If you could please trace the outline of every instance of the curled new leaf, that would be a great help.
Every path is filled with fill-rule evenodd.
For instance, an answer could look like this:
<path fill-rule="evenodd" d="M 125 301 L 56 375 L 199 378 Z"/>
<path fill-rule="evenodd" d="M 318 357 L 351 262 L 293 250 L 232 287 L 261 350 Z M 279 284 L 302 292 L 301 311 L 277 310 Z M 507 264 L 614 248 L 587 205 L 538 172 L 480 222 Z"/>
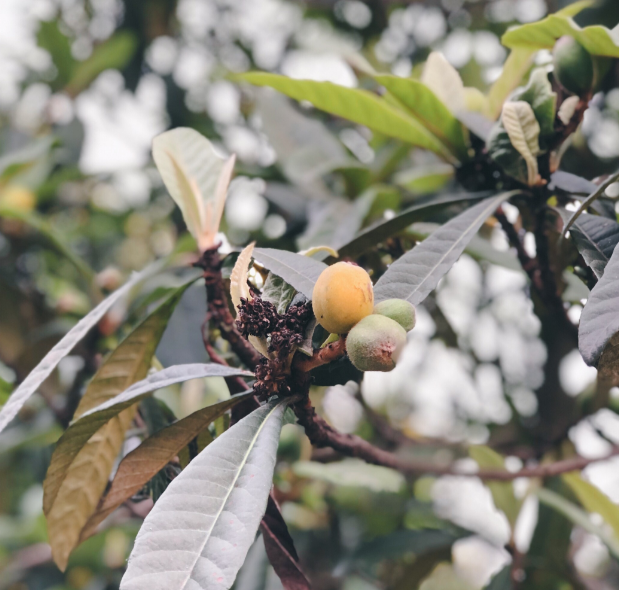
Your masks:
<path fill-rule="evenodd" d="M 252 299 L 247 282 L 248 276 L 248 269 L 253 253 L 255 242 L 252 243 L 245 247 L 239 256 L 232 271 L 230 281 L 230 292 L 232 301 L 236 310 L 241 303 L 241 298 Z"/>
<path fill-rule="evenodd" d="M 505 102 L 502 114 L 502 122 L 505 129 L 514 148 L 519 152 L 526 162 L 528 175 L 528 185 L 534 185 L 538 176 L 538 170 L 537 157 L 540 152 L 538 140 L 540 132 L 540 127 L 537 121 L 532 107 L 526 101 Z"/>
<path fill-rule="evenodd" d="M 234 166 L 235 155 L 226 160 L 217 155 L 211 143 L 199 133 L 189 128 L 178 128 L 166 132 L 156 137 L 153 142 L 153 157 L 164 182 L 170 194 L 181 210 L 187 227 L 196 240 L 202 252 L 214 244 L 223 212 L 228 187 Z"/>

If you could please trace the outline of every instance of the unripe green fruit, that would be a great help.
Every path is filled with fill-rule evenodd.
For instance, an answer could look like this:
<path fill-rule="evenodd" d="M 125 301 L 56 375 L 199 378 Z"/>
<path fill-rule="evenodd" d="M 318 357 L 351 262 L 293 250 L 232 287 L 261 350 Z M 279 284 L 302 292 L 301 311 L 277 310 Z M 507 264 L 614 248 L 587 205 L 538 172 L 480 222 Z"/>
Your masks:
<path fill-rule="evenodd" d="M 390 371 L 395 367 L 395 363 L 406 343 L 407 335 L 403 327 L 395 321 L 385 316 L 377 314 L 373 314 L 364 318 L 351 329 L 346 341 L 346 348 L 350 360 L 355 367 L 362 371 L 380 371 L 385 372 Z"/>
<path fill-rule="evenodd" d="M 579 96 L 583 96 L 589 93 L 592 89 L 594 78 L 594 67 L 592 58 L 585 48 L 580 45 L 576 40 L 568 36 L 563 36 L 556 42 L 553 53 L 554 73 L 557 80 L 565 89 Z"/>
<path fill-rule="evenodd" d="M 408 301 L 400 299 L 391 299 L 380 302 L 375 305 L 373 313 L 385 316 L 395 321 L 403 327 L 405 331 L 409 331 L 413 329 L 416 321 L 415 310 L 414 306 Z"/>
<path fill-rule="evenodd" d="M 372 282 L 367 272 L 361 267 L 345 262 L 339 262 L 323 270 L 316 282 L 313 291 L 312 303 L 314 314 L 319 324 L 329 332 L 336 334 L 345 334 L 362 319 L 372 313 L 374 303 Z"/>

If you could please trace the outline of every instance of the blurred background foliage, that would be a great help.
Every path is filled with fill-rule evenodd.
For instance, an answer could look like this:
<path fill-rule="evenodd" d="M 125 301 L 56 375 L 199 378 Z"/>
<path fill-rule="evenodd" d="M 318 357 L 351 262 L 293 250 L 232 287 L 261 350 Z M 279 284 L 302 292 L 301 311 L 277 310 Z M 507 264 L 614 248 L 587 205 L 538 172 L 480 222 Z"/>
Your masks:
<path fill-rule="evenodd" d="M 3 0 L 0 4 L 0 404 L 71 325 L 132 272 L 154 261 L 191 263 L 195 247 L 150 158 L 151 139 L 169 127 L 190 126 L 209 137 L 223 154 L 236 152 L 238 165 L 226 208 L 222 238 L 229 253 L 253 239 L 263 246 L 295 250 L 317 245 L 340 246 L 373 221 L 384 219 L 431 194 L 454 187 L 453 169 L 435 158 L 268 92 L 235 83 L 232 74 L 259 69 L 353 86 L 365 59 L 378 70 L 405 76 L 416 73 L 431 50 L 439 49 L 460 72 L 466 85 L 485 90 L 499 74 L 507 54 L 499 39 L 509 25 L 533 21 L 570 3 L 559 0 L 448 0 L 420 2 L 369 0 Z M 552 347 L 531 307 L 526 282 L 499 228 L 488 224 L 422 308 L 402 365 L 388 375 L 367 374 L 361 391 L 352 383 L 313 392 L 322 412 L 340 430 L 368 435 L 392 424 L 417 443 L 410 452 L 442 462 L 468 455 L 462 445 L 491 443 L 507 455 L 509 469 L 523 464 L 518 445 L 541 440 L 536 428 L 569 422 L 572 404 L 587 404 L 595 377 L 573 346 Z M 527 501 L 515 526 L 507 503 L 519 501 L 521 489 L 497 507 L 497 493 L 476 480 L 451 477 L 410 481 L 388 470 L 347 461 L 335 470 L 311 460 L 311 449 L 297 427 L 285 426 L 276 475 L 277 493 L 304 564 L 317 589 L 416 588 L 443 590 L 482 588 L 510 559 L 505 544 L 539 555 L 541 569 L 561 564 L 538 588 L 618 588 L 619 568 L 599 538 L 582 528 L 575 529 L 558 515 Z M 41 504 L 43 481 L 53 445 L 70 419 L 86 380 L 126 331 L 117 329 L 126 314 L 134 324 L 151 300 L 144 294 L 177 284 L 172 270 L 111 311 L 46 382 L 40 394 L 20 412 L 20 424 L 0 436 L 0 587 L 15 590 L 117 588 L 141 515 L 139 502 L 123 506 L 103 533 L 87 541 L 74 554 L 64 575 L 51 562 Z M 616 169 L 619 158 L 619 91 L 614 73 L 594 100 L 563 161 L 563 169 L 591 178 Z M 206 359 L 195 318 L 206 311 L 201 288 L 188 289 L 156 354 L 162 365 Z M 586 456 L 603 455 L 619 437 L 612 405 L 571 425 L 565 443 Z M 179 418 L 217 397 L 228 395 L 222 380 L 189 384 L 157 394 Z M 255 544 L 235 586 L 239 590 L 280 587 L 260 543 Z M 368 267 L 380 266 L 382 253 L 395 253 L 432 229 L 420 223 L 365 255 Z M 586 475 L 614 501 L 619 501 L 617 460 L 590 466 Z M 619 3 L 608 0 L 578 16 L 579 24 L 602 23 L 611 28 L 619 22 Z M 572 283 L 570 317 L 577 320 L 587 289 L 577 281 Z M 559 404 L 543 408 L 543 391 L 560 390 Z M 130 431 L 125 451 L 135 447 L 143 431 Z M 379 421 L 368 423 L 361 404 L 371 407 Z M 482 454 L 474 459 L 491 466 L 497 457 Z M 509 581 L 498 576 L 492 588 L 509 588 Z M 536 62 L 549 63 L 550 55 L 542 50 Z"/>

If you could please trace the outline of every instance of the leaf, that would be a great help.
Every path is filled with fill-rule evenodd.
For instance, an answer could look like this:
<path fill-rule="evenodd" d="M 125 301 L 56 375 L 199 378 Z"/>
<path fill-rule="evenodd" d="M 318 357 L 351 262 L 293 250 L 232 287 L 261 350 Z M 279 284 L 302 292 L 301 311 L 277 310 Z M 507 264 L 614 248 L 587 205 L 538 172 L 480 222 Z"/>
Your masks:
<path fill-rule="evenodd" d="M 590 483 L 581 478 L 581 474 L 577 472 L 572 472 L 561 475 L 565 482 L 572 490 L 584 508 L 589 512 L 598 514 L 603 518 L 604 522 L 612 528 L 615 538 L 619 542 L 619 506 L 614 503 L 611 499 L 598 488 Z"/>
<path fill-rule="evenodd" d="M 570 230 L 570 235 L 574 240 L 579 251 L 598 279 L 602 277 L 606 266 L 619 240 L 619 224 L 612 220 L 596 215 L 583 215 L 576 220 Z M 571 212 L 561 208 L 557 208 L 565 224 L 571 215 Z"/>
<path fill-rule="evenodd" d="M 517 191 L 512 191 L 487 199 L 465 211 L 438 229 L 422 242 L 393 263 L 378 281 L 374 288 L 375 302 L 396 298 L 405 299 L 417 306 L 435 288 L 442 276 L 446 274 L 459 257 L 470 240 L 474 236 L 485 221 L 502 202 L 514 195 Z"/>
<path fill-rule="evenodd" d="M 563 36 L 571 36 L 592 55 L 596 56 L 619 57 L 619 31 L 615 29 L 611 30 L 603 26 L 597 25 L 581 28 L 568 15 L 552 14 L 542 20 L 511 28 L 503 35 L 501 42 L 508 48 L 523 47 L 536 50 L 543 49 L 552 49 L 557 39 Z"/>
<path fill-rule="evenodd" d="M 96 511 L 90 518 L 82 531 L 81 541 L 95 532 L 96 527 L 121 504 L 137 492 L 187 445 L 216 419 L 240 402 L 254 395 L 252 391 L 248 391 L 197 411 L 182 419 L 162 429 L 142 442 L 138 447 L 124 457 L 119 466 L 111 486 Z"/>
<path fill-rule="evenodd" d="M 515 496 L 512 482 L 503 482 L 495 481 L 493 482 L 485 482 L 491 493 L 496 507 L 500 510 L 504 512 L 511 526 L 514 527 L 520 510 L 520 503 Z M 492 468 L 505 469 L 505 461 L 503 457 L 491 448 L 481 445 L 477 445 L 469 447 L 469 454 L 473 460 L 477 463 L 480 468 Z"/>
<path fill-rule="evenodd" d="M 319 109 L 367 127 L 382 134 L 434 152 L 450 160 L 454 159 L 448 149 L 434 136 L 416 120 L 379 97 L 365 90 L 344 87 L 327 82 L 319 82 L 308 80 L 296 80 L 274 74 L 258 72 L 250 72 L 238 76 L 239 79 L 258 86 L 268 86 L 296 100 L 306 100 Z"/>
<path fill-rule="evenodd" d="M 296 476 L 325 481 L 334 485 L 366 488 L 374 492 L 383 492 L 398 493 L 405 487 L 405 479 L 401 474 L 394 470 L 383 466 L 371 465 L 359 459 L 347 459 L 332 463 L 321 463 L 309 461 L 297 461 L 292 468 Z"/>
<path fill-rule="evenodd" d="M 322 271 L 327 267 L 324 263 L 309 257 L 282 250 L 266 248 L 257 248 L 254 252 L 255 259 L 263 266 L 283 279 L 298 291 L 311 300 L 315 283 Z"/>
<path fill-rule="evenodd" d="M 488 96 L 489 111 L 488 114 L 493 120 L 497 118 L 501 112 L 504 104 L 508 97 L 519 85 L 522 79 L 529 68 L 532 62 L 535 51 L 525 47 L 518 47 L 511 51 L 503 66 L 501 74 L 491 87 Z"/>
<path fill-rule="evenodd" d="M 591 181 L 577 175 L 562 171 L 555 171 L 550 177 L 549 190 L 558 190 L 566 192 L 570 194 L 584 195 L 588 195 L 596 190 L 597 186 Z"/>
<path fill-rule="evenodd" d="M 610 551 L 615 557 L 619 557 L 619 543 L 613 534 L 609 533 L 605 527 L 594 524 L 589 515 L 577 506 L 560 495 L 546 488 L 540 488 L 535 492 L 540 502 L 554 509 L 566 517 L 573 523 L 581 527 L 586 531 L 599 537 L 607 546 Z"/>
<path fill-rule="evenodd" d="M 551 138 L 554 134 L 554 125 L 555 121 L 557 97 L 556 93 L 552 91 L 552 86 L 548 78 L 548 74 L 544 68 L 537 68 L 532 72 L 527 85 L 524 89 L 514 94 L 512 98 L 513 101 L 523 101 L 529 104 L 533 110 L 536 121 L 539 123 L 540 130 L 539 134 L 542 141 Z"/>
<path fill-rule="evenodd" d="M 159 265 L 145 269 L 140 273 L 136 274 L 120 288 L 102 302 L 83 318 L 57 343 L 14 392 L 0 411 L 0 433 L 15 416 L 23 405 L 50 374 L 57 365 L 85 335 L 105 314 L 114 304 L 128 294 L 130 290 L 152 274 L 155 268 L 159 270 Z"/>
<path fill-rule="evenodd" d="M 49 54 L 57 71 L 53 84 L 53 88 L 57 90 L 63 87 L 68 81 L 76 63 L 71 50 L 71 43 L 68 37 L 63 34 L 59 29 L 57 21 L 41 21 L 39 24 L 39 29 L 37 33 L 37 46 L 46 50 Z"/>
<path fill-rule="evenodd" d="M 563 124 L 567 126 L 570 122 L 575 113 L 578 106 L 581 100 L 579 96 L 571 96 L 564 99 L 561 105 L 557 114 L 558 118 Z"/>
<path fill-rule="evenodd" d="M 466 106 L 466 100 L 463 83 L 459 73 L 447 60 L 441 52 L 431 52 L 427 60 L 421 78 L 421 82 L 431 90 L 447 107 L 453 114 L 465 110 Z"/>
<path fill-rule="evenodd" d="M 273 304 L 276 308 L 277 312 L 281 315 L 285 314 L 287 309 L 296 293 L 295 289 L 281 278 L 274 273 L 270 272 L 264 284 L 262 292 L 262 299 Z"/>
<path fill-rule="evenodd" d="M 394 183 L 405 188 L 414 195 L 424 195 L 439 191 L 454 177 L 455 170 L 451 165 L 445 164 L 438 164 L 436 165 L 425 165 L 423 166 L 401 171 L 395 174 L 393 179 Z"/>
<path fill-rule="evenodd" d="M 363 230 L 352 240 L 338 249 L 339 254 L 341 258 L 357 256 L 405 229 L 416 221 L 422 221 L 438 211 L 448 206 L 486 198 L 491 194 L 487 192 L 479 193 L 457 193 L 431 197 L 410 207 L 394 217 L 386 221 L 381 221 Z"/>
<path fill-rule="evenodd" d="M 613 337 L 619 330 L 619 290 L 619 248 L 615 248 L 612 255 L 605 268 L 604 273 L 592 290 L 581 315 L 579 329 L 579 349 L 586 363 L 591 366 L 597 366 L 605 349 Z"/>
<path fill-rule="evenodd" d="M 426 84 L 411 78 L 402 78 L 390 75 L 376 75 L 375 79 L 403 104 L 411 114 L 415 118 L 446 145 L 458 159 L 463 160 L 467 158 L 467 143 L 462 125 L 459 121 L 431 89 Z"/>
<path fill-rule="evenodd" d="M 501 121 L 509 137 L 512 146 L 519 152 L 526 162 L 528 174 L 527 183 L 531 186 L 536 182 L 538 175 L 538 171 L 537 156 L 540 152 L 539 143 L 540 126 L 536 119 L 531 105 L 524 101 L 506 102 L 502 112 Z"/>
<path fill-rule="evenodd" d="M 76 65 L 70 80 L 65 90 L 70 95 L 74 97 L 84 90 L 104 70 L 113 69 L 122 70 L 131 59 L 138 45 L 135 35 L 126 29 L 116 33 L 111 37 L 95 47 L 90 57 Z"/>
<path fill-rule="evenodd" d="M 152 590 L 153 586 L 174 590 L 189 588 L 208 590 L 223 590 L 231 587 L 252 542 L 266 508 L 276 457 L 277 448 L 286 402 L 275 400 L 256 410 L 229 429 L 212 443 L 174 480 L 146 518 L 138 535 L 120 586 L 121 590 Z"/>
<path fill-rule="evenodd" d="M 268 499 L 266 512 L 260 524 L 266 550 L 269 560 L 280 579 L 285 590 L 310 590 L 311 587 L 300 566 L 299 559 L 294 544 L 280 510 L 271 492 Z"/>
<path fill-rule="evenodd" d="M 226 161 L 216 153 L 211 143 L 202 135 L 193 129 L 180 127 L 160 134 L 153 141 L 153 158 L 169 193 L 181 210 L 188 229 L 197 241 L 202 252 L 213 245 L 220 223 L 228 185 L 234 164 L 234 155 Z"/>
<path fill-rule="evenodd" d="M 230 293 L 232 302 L 236 311 L 241 304 L 241 297 L 247 300 L 251 299 L 251 294 L 247 283 L 249 266 L 252 258 L 255 242 L 253 242 L 244 248 L 238 257 L 231 274 L 230 279 Z"/>
<path fill-rule="evenodd" d="M 496 575 L 494 575 L 489 584 L 485 586 L 485 590 L 512 590 L 511 567 L 510 565 L 503 567 Z"/>
<path fill-rule="evenodd" d="M 54 560 L 61 570 L 65 569 L 71 551 L 78 543 L 81 530 L 93 512 L 107 484 L 109 475 L 124 441 L 125 433 L 135 414 L 135 406 L 123 411 L 92 435 L 83 446 L 67 449 L 66 442 L 71 443 L 75 440 L 62 436 L 53 454 L 44 484 L 43 508 L 47 519 L 49 540 Z M 89 384 L 75 412 L 75 417 L 79 419 L 84 413 L 116 396 L 134 383 L 144 378 L 148 372 L 153 356 L 173 310 L 190 282 L 178 289 L 123 340 L 101 366 Z"/>

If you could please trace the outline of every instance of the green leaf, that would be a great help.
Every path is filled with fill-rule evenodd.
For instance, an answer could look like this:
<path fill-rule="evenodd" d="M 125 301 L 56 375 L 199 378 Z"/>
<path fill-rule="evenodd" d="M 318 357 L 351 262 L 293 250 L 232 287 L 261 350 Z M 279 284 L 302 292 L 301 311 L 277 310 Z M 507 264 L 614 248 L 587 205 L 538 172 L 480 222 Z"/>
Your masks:
<path fill-rule="evenodd" d="M 619 57 L 619 31 L 615 29 L 611 30 L 603 26 L 597 25 L 580 28 L 569 16 L 558 14 L 553 14 L 539 21 L 511 28 L 503 35 L 501 40 L 504 46 L 511 48 L 522 47 L 535 50 L 546 49 L 552 49 L 557 39 L 563 36 L 571 36 L 592 55 L 612 57 Z"/>
<path fill-rule="evenodd" d="M 374 492 L 384 492 L 399 493 L 405 486 L 406 482 L 404 477 L 395 470 L 385 467 L 369 464 L 357 459 L 347 459 L 332 463 L 322 463 L 307 461 L 298 461 L 293 466 L 293 470 L 296 476 L 321 480 L 335 485 L 365 488 Z"/>
<path fill-rule="evenodd" d="M 500 119 L 493 127 L 490 135 L 487 140 L 487 150 L 489 155 L 502 169 L 507 174 L 513 178 L 524 184 L 528 184 L 529 176 L 529 169 L 525 160 L 512 144 L 510 138 Z"/>
<path fill-rule="evenodd" d="M 531 105 L 524 101 L 510 101 L 504 104 L 501 118 L 501 122 L 509 138 L 511 144 L 523 158 L 527 167 L 527 183 L 530 187 L 536 183 L 539 175 L 537 157 L 540 153 L 539 141 L 540 127 Z"/>
<path fill-rule="evenodd" d="M 156 474 L 198 435 L 208 427 L 211 423 L 233 407 L 253 395 L 253 391 L 248 391 L 197 411 L 182 419 L 162 429 L 142 442 L 138 447 L 124 457 L 117 469 L 112 485 L 94 514 L 90 518 L 82 531 L 81 540 L 89 537 L 100 523 L 126 500 L 136 493 Z"/>
<path fill-rule="evenodd" d="M 149 267 L 140 273 L 134 275 L 128 282 L 102 302 L 81 320 L 57 343 L 14 392 L 0 411 L 0 431 L 2 431 L 15 416 L 23 405 L 50 374 L 58 364 L 86 334 L 105 314 L 114 304 L 128 294 L 132 289 L 160 269 L 160 263 Z"/>
<path fill-rule="evenodd" d="M 254 257 L 260 264 L 283 279 L 295 289 L 305 295 L 308 299 L 312 298 L 314 285 L 318 277 L 327 266 L 322 262 L 309 257 L 282 250 L 263 248 L 256 248 L 254 251 Z"/>
<path fill-rule="evenodd" d="M 426 85 L 419 81 L 411 78 L 402 78 L 390 75 L 376 75 L 375 79 L 403 104 L 407 111 L 446 145 L 459 160 L 467 160 L 467 142 L 463 126 L 439 98 Z"/>
<path fill-rule="evenodd" d="M 512 567 L 508 565 L 502 569 L 495 575 L 493 577 L 487 586 L 485 586 L 485 590 L 512 590 L 511 568 Z"/>
<path fill-rule="evenodd" d="M 90 57 L 78 64 L 74 69 L 73 74 L 66 88 L 67 92 L 74 97 L 87 88 L 96 77 L 105 70 L 112 69 L 122 70 L 131 59 L 137 47 L 137 41 L 133 33 L 124 30 L 116 33 L 110 38 L 95 47 Z"/>
<path fill-rule="evenodd" d="M 262 299 L 273 304 L 276 308 L 277 312 L 282 315 L 285 313 L 296 293 L 295 289 L 276 274 L 270 272 L 264 284 L 262 292 Z"/>
<path fill-rule="evenodd" d="M 394 217 L 386 221 L 381 221 L 374 224 L 361 231 L 354 239 L 337 249 L 341 258 L 357 256 L 374 247 L 380 243 L 405 229 L 416 221 L 421 221 L 450 205 L 459 204 L 489 197 L 490 193 L 484 192 L 482 193 L 457 193 L 430 197 L 410 207 Z"/>
<path fill-rule="evenodd" d="M 436 286 L 441 278 L 446 274 L 462 253 L 469 241 L 477 232 L 482 225 L 501 203 L 517 193 L 513 191 L 486 200 L 465 211 L 438 229 L 420 244 L 405 254 L 391 265 L 375 285 L 374 294 L 376 302 L 394 298 L 405 299 L 418 306 Z"/>
<path fill-rule="evenodd" d="M 495 481 L 493 482 L 485 482 L 491 493 L 496 507 L 504 513 L 513 528 L 520 510 L 520 503 L 515 496 L 512 482 L 503 482 Z M 469 447 L 469 454 L 473 460 L 477 463 L 480 468 L 505 469 L 505 462 L 503 457 L 487 446 L 480 445 Z"/>
<path fill-rule="evenodd" d="M 95 432 L 80 446 L 76 445 L 70 429 L 61 437 L 53 454 L 44 484 L 44 496 L 43 507 L 47 519 L 49 539 L 54 560 L 62 571 L 65 567 L 72 549 L 77 545 L 82 528 L 95 510 L 100 497 L 105 489 L 111 470 L 124 441 L 125 433 L 135 414 L 135 406 L 124 410 Z M 177 290 L 124 339 L 101 366 L 89 384 L 75 412 L 76 419 L 99 405 L 110 400 L 136 382 L 146 377 L 157 346 L 175 307 L 189 283 Z"/>
<path fill-rule="evenodd" d="M 455 170 L 451 165 L 443 164 L 425 165 L 423 166 L 401 171 L 395 174 L 393 179 L 394 183 L 406 189 L 414 195 L 424 195 L 436 192 L 443 188 L 454 176 Z"/>
<path fill-rule="evenodd" d="M 542 141 L 551 137 L 554 133 L 554 125 L 556 113 L 556 107 L 557 95 L 553 91 L 545 69 L 543 68 L 537 68 L 532 72 L 527 85 L 523 90 L 516 93 L 512 96 L 512 100 L 517 101 L 524 101 L 531 105 L 537 121 L 540 127 L 540 138 Z"/>
<path fill-rule="evenodd" d="M 296 100 L 306 100 L 319 109 L 362 125 L 382 134 L 434 152 L 451 161 L 453 158 L 448 148 L 416 120 L 379 97 L 364 90 L 344 87 L 327 82 L 319 82 L 307 80 L 296 80 L 274 74 L 255 72 L 238 75 L 239 79 L 258 86 L 268 86 Z"/>
<path fill-rule="evenodd" d="M 569 231 L 585 261 L 591 268 L 598 279 L 602 277 L 605 269 L 619 240 L 619 225 L 616 221 L 596 215 L 581 215 L 573 224 Z M 564 222 L 568 221 L 573 213 L 562 208 L 557 208 Z"/>
<path fill-rule="evenodd" d="M 233 426 L 211 444 L 173 481 L 147 517 L 136 539 L 126 572 L 120 584 L 121 590 L 152 590 L 154 584 L 168 590 L 178 590 L 189 587 L 204 590 L 223 590 L 231 587 L 250 547 L 265 511 L 271 486 L 279 437 L 286 403 L 276 400 L 258 409 Z"/>
<path fill-rule="evenodd" d="M 489 116 L 494 120 L 500 115 L 504 103 L 512 92 L 519 86 L 522 79 L 528 70 L 532 62 L 535 51 L 528 48 L 523 48 L 519 47 L 512 50 L 510 54 L 505 62 L 500 76 L 493 84 L 488 94 Z"/>
<path fill-rule="evenodd" d="M 597 536 L 605 543 L 610 551 L 615 557 L 619 557 L 619 543 L 613 534 L 609 533 L 605 527 L 594 524 L 589 515 L 577 506 L 560 495 L 546 488 L 540 488 L 536 492 L 539 501 L 557 511 L 573 523 L 579 526 L 588 532 Z"/>
<path fill-rule="evenodd" d="M 572 490 L 584 508 L 589 512 L 599 514 L 603 519 L 613 530 L 615 539 L 619 543 L 619 506 L 614 503 L 611 499 L 598 488 L 590 483 L 582 479 L 581 475 L 577 472 L 562 474 L 562 479 Z"/>
<path fill-rule="evenodd" d="M 68 82 L 75 67 L 76 61 L 73 57 L 71 49 L 71 41 L 60 31 L 57 21 L 41 21 L 39 24 L 39 29 L 37 33 L 37 42 L 38 46 L 44 49 L 49 53 L 56 68 L 57 74 L 52 85 L 56 89 L 63 88 Z"/>

